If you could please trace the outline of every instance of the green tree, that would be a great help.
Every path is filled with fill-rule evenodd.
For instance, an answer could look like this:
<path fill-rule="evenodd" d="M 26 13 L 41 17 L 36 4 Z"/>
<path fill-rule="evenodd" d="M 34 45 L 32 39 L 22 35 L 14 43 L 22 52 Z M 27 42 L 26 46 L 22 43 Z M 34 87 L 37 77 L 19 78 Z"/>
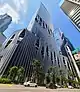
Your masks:
<path fill-rule="evenodd" d="M 52 81 L 54 85 L 56 81 L 56 72 L 57 74 L 56 70 L 56 66 L 50 66 L 49 70 L 51 81 L 51 83 Z"/>
<path fill-rule="evenodd" d="M 43 68 L 39 60 L 34 59 L 33 62 L 33 72 L 32 76 L 33 74 L 33 79 L 36 83 L 41 84 L 44 82 L 44 77 L 45 77 L 44 73 Z"/>
<path fill-rule="evenodd" d="M 10 67 L 9 76 L 8 75 L 9 79 L 11 79 L 12 82 L 15 82 L 15 79 L 17 75 L 18 67 L 14 66 L 11 68 Z"/>
<path fill-rule="evenodd" d="M 17 79 L 18 83 L 23 83 L 24 79 L 24 68 L 22 67 L 20 67 L 17 72 Z"/>

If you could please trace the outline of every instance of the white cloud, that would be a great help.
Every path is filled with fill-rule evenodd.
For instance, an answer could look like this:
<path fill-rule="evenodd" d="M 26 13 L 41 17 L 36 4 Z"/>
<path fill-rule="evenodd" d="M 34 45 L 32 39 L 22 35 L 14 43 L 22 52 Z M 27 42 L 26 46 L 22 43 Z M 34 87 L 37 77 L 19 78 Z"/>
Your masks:
<path fill-rule="evenodd" d="M 7 3 L 3 5 L 0 9 L 0 15 L 3 14 L 7 13 L 9 15 L 12 17 L 12 21 L 17 24 L 19 22 L 20 18 L 19 14 L 8 4 Z"/>
<path fill-rule="evenodd" d="M 22 11 L 27 11 L 27 6 L 28 0 L 13 0 L 14 3 L 16 7 L 16 10 L 19 11 L 24 10 Z"/>
<path fill-rule="evenodd" d="M 28 6 L 28 0 L 1 0 L 3 1 L 0 0 L 1 5 L 2 7 L 0 7 L 0 14 L 8 13 L 12 18 L 12 21 L 15 23 L 19 23 L 19 25 L 22 20 L 23 22 L 25 18 L 26 18 Z M 2 6 L 2 5 L 3 5 L 4 6 Z"/>

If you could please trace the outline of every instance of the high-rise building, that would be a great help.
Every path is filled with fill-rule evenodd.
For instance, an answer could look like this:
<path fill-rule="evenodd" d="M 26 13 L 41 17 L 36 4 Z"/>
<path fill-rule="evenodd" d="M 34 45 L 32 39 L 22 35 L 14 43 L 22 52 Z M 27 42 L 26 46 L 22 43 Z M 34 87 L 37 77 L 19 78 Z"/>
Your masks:
<path fill-rule="evenodd" d="M 62 33 L 61 37 L 62 41 L 61 48 L 62 54 L 65 56 L 67 56 L 67 53 L 65 49 L 65 45 L 69 46 L 70 50 L 73 51 L 74 49 L 73 45 L 72 44 L 67 37 L 64 36 L 64 33 Z"/>
<path fill-rule="evenodd" d="M 75 49 L 74 48 L 72 44 L 71 43 L 68 38 L 65 37 L 63 33 L 62 32 L 61 40 L 62 38 L 62 42 L 61 49 L 62 55 L 66 56 L 68 58 L 68 62 L 67 63 L 69 71 L 72 71 L 74 75 L 74 78 L 76 76 L 79 80 L 80 76 L 80 73 L 77 65 L 73 57 L 71 52 Z"/>
<path fill-rule="evenodd" d="M 0 34 L 0 50 L 1 52 L 1 48 L 3 43 L 6 39 L 6 38 L 1 32 Z"/>
<path fill-rule="evenodd" d="M 66 15 L 67 15 L 70 20 L 78 30 L 79 32 L 80 30 L 80 0 L 64 0 L 63 5 L 62 3 L 61 8 Z"/>
<path fill-rule="evenodd" d="M 54 37 L 53 34 L 53 27 L 51 21 L 51 19 L 49 13 L 42 3 L 41 3 L 40 7 L 33 17 L 27 29 L 25 29 L 14 32 L 12 36 L 5 42 L 4 47 L 4 48 L 0 54 L 1 59 L 0 60 L 0 74 L 1 76 L 6 73 L 6 71 L 10 68 L 8 67 L 16 66 L 20 66 L 24 67 L 25 71 L 24 79 L 26 76 L 30 78 L 32 75 L 33 70 L 32 63 L 33 59 L 35 59 L 40 60 L 43 67 L 44 67 L 44 70 L 46 73 L 50 65 L 63 68 L 64 68 L 64 65 L 62 60 L 61 62 L 60 56 L 57 50 Z M 67 70 L 65 69 L 64 69 L 62 70 Z"/>
<path fill-rule="evenodd" d="M 79 68 L 80 71 L 80 48 L 76 48 L 73 52 L 72 50 L 72 54 L 75 60 L 75 61 L 77 64 Z"/>
<path fill-rule="evenodd" d="M 8 27 L 9 24 L 11 23 L 12 19 L 9 15 L 5 14 L 4 15 L 0 15 L 0 47 L 1 47 L 3 43 L 6 39 L 6 38 L 3 33 Z"/>
<path fill-rule="evenodd" d="M 0 15 L 0 32 L 3 32 L 9 27 L 7 26 L 11 23 L 12 19 L 9 15 L 5 14 L 4 15 Z"/>

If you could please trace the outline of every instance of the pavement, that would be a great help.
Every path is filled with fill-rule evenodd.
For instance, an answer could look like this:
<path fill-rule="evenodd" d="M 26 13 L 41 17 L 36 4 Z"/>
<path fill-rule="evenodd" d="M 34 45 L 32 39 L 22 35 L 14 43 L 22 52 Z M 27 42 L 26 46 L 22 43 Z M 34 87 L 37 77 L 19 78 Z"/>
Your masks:
<path fill-rule="evenodd" d="M 54 89 L 48 89 L 44 87 L 40 87 L 34 88 L 36 87 L 24 87 L 23 85 L 19 85 L 9 84 L 0 84 L 0 92 L 80 92 L 80 89 L 70 89 L 66 88 Z"/>

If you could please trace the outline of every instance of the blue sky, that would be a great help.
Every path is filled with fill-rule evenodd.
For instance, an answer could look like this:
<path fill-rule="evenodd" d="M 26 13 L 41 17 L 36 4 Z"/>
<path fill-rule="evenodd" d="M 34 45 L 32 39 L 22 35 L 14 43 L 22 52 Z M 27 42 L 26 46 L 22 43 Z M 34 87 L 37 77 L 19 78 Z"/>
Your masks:
<path fill-rule="evenodd" d="M 79 41 L 80 34 L 69 20 L 68 18 L 63 12 L 60 8 L 59 5 L 60 0 L 0 0 L 0 4 L 1 6 L 7 3 L 9 5 L 15 10 L 16 14 L 17 17 L 19 14 L 19 16 L 18 20 L 16 16 L 17 21 L 17 24 L 15 21 L 11 23 L 9 27 L 4 33 L 8 38 L 14 31 L 15 31 L 19 29 L 27 27 L 33 15 L 37 9 L 37 7 L 38 9 L 41 1 L 46 7 L 50 13 L 52 21 L 54 28 L 54 29 L 59 28 L 60 28 L 62 32 L 64 32 L 65 35 L 68 39 L 69 37 L 69 39 L 74 46 L 75 48 L 80 46 L 80 39 Z M 12 14 L 13 20 L 15 20 L 15 18 Z M 17 2 L 18 4 L 18 5 L 16 4 Z"/>

